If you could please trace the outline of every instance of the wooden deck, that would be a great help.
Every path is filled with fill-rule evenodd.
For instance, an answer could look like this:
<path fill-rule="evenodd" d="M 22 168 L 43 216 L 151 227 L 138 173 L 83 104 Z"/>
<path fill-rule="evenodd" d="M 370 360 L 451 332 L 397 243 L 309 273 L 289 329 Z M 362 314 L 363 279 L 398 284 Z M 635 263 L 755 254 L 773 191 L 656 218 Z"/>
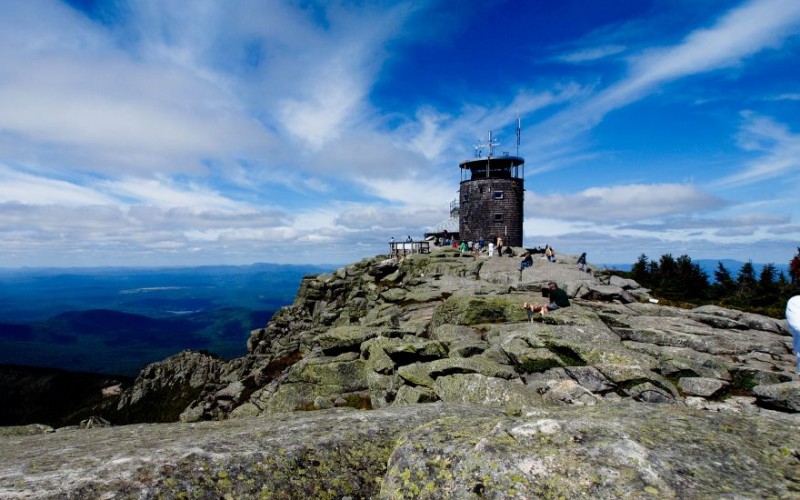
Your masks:
<path fill-rule="evenodd" d="M 405 242 L 389 242 L 390 250 L 390 256 L 401 258 L 411 254 L 424 253 L 430 253 L 430 241 L 407 241 Z"/>

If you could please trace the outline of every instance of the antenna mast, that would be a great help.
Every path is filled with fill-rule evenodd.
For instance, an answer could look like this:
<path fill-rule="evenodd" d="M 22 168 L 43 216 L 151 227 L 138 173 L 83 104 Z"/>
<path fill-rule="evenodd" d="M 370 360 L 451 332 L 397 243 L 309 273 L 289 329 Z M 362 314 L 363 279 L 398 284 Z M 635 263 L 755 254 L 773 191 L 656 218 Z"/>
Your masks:
<path fill-rule="evenodd" d="M 494 155 L 494 147 L 499 145 L 501 142 L 493 138 L 493 131 L 489 129 L 488 136 L 488 142 L 484 143 L 479 142 L 473 147 L 475 147 L 476 157 L 482 157 L 482 148 L 485 147 L 488 149 L 487 157 L 490 158 Z"/>
<path fill-rule="evenodd" d="M 487 162 L 486 175 L 487 179 L 490 175 L 490 169 L 491 171 L 490 165 L 494 150 L 494 147 L 500 144 L 500 141 L 494 140 L 492 134 L 492 130 L 489 130 L 488 135 L 488 141 L 486 145 L 488 148 Z"/>
<path fill-rule="evenodd" d="M 517 145 L 516 155 L 519 156 L 519 152 L 521 137 L 521 117 L 518 116 L 518 121 L 516 129 L 516 147 Z"/>
<path fill-rule="evenodd" d="M 493 138 L 493 131 L 489 129 L 488 136 L 488 142 L 481 144 L 480 143 L 475 146 L 477 152 L 479 156 L 482 150 L 478 148 L 486 147 L 488 149 L 488 153 L 487 157 L 490 158 L 494 155 L 494 147 L 499 145 L 501 142 Z"/>

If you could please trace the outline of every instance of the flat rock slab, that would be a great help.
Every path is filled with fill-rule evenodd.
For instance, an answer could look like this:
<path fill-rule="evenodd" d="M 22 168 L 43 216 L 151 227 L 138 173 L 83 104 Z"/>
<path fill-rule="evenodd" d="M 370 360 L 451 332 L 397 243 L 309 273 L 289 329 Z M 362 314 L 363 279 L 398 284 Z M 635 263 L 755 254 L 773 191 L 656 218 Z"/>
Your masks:
<path fill-rule="evenodd" d="M 383 498 L 596 498 L 797 498 L 800 494 L 800 438 L 797 434 L 799 421 L 783 415 L 753 418 L 731 412 L 694 411 L 677 405 L 653 405 L 628 402 L 592 407 L 545 408 L 517 418 L 480 418 L 469 421 L 444 420 L 412 430 L 392 455 L 381 492 Z"/>
<path fill-rule="evenodd" d="M 519 416 L 509 416 L 488 407 L 436 403 L 366 411 L 338 409 L 190 424 L 135 425 L 87 430 L 68 430 L 49 434 L 0 437 L 0 498 L 174 498 L 183 495 L 189 498 L 526 498 L 538 497 L 593 498 L 647 497 L 670 498 L 779 498 L 800 496 L 800 420 L 794 416 L 772 412 L 749 414 L 692 410 L 679 405 L 603 404 L 603 409 L 549 406 L 531 409 Z"/>
<path fill-rule="evenodd" d="M 497 416 L 500 412 L 484 407 L 426 404 L 371 411 L 337 409 L 188 424 L 143 424 L 87 430 L 70 430 L 31 436 L 0 436 L 0 498 L 53 499 L 113 498 L 122 499 L 177 498 L 181 494 L 188 498 L 337 498 L 350 495 L 361 498 L 373 498 L 378 495 L 388 459 L 399 436 L 407 430 L 441 418 L 467 418 Z"/>

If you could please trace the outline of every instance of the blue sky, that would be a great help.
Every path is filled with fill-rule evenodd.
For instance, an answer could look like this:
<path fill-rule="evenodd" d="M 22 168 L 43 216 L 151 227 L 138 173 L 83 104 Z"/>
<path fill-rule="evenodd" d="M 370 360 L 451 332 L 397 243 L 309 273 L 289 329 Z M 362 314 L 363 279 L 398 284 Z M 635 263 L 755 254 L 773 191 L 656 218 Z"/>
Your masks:
<path fill-rule="evenodd" d="M 633 262 L 640 253 L 786 263 L 797 253 L 800 237 L 800 0 L 636 0 L 339 2 L 235 0 L 162 1 L 158 0 L 4 0 L 0 5 L 0 267 L 284 263 L 346 263 L 385 252 L 389 237 L 417 236 L 445 218 L 459 187 L 459 161 L 472 157 L 476 142 L 492 130 L 502 150 L 516 153 L 515 123 L 522 122 L 520 155 L 526 157 L 525 242 L 529 247 L 548 243 L 566 254 L 587 251 L 591 262 Z"/>

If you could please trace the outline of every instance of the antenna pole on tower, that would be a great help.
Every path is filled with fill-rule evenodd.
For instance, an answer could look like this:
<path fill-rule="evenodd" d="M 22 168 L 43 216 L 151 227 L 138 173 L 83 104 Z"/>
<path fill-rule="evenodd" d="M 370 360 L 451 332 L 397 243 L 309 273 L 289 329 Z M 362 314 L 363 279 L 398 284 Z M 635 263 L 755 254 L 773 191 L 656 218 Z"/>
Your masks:
<path fill-rule="evenodd" d="M 493 139 L 493 131 L 489 129 L 488 137 L 488 141 L 487 145 L 488 149 L 487 163 L 486 178 L 490 177 L 491 163 L 491 159 L 494 151 L 494 147 L 500 144 L 500 142 Z"/>
<path fill-rule="evenodd" d="M 519 156 L 519 152 L 521 137 L 521 117 L 518 116 L 518 121 L 516 130 L 517 148 L 517 156 Z"/>

